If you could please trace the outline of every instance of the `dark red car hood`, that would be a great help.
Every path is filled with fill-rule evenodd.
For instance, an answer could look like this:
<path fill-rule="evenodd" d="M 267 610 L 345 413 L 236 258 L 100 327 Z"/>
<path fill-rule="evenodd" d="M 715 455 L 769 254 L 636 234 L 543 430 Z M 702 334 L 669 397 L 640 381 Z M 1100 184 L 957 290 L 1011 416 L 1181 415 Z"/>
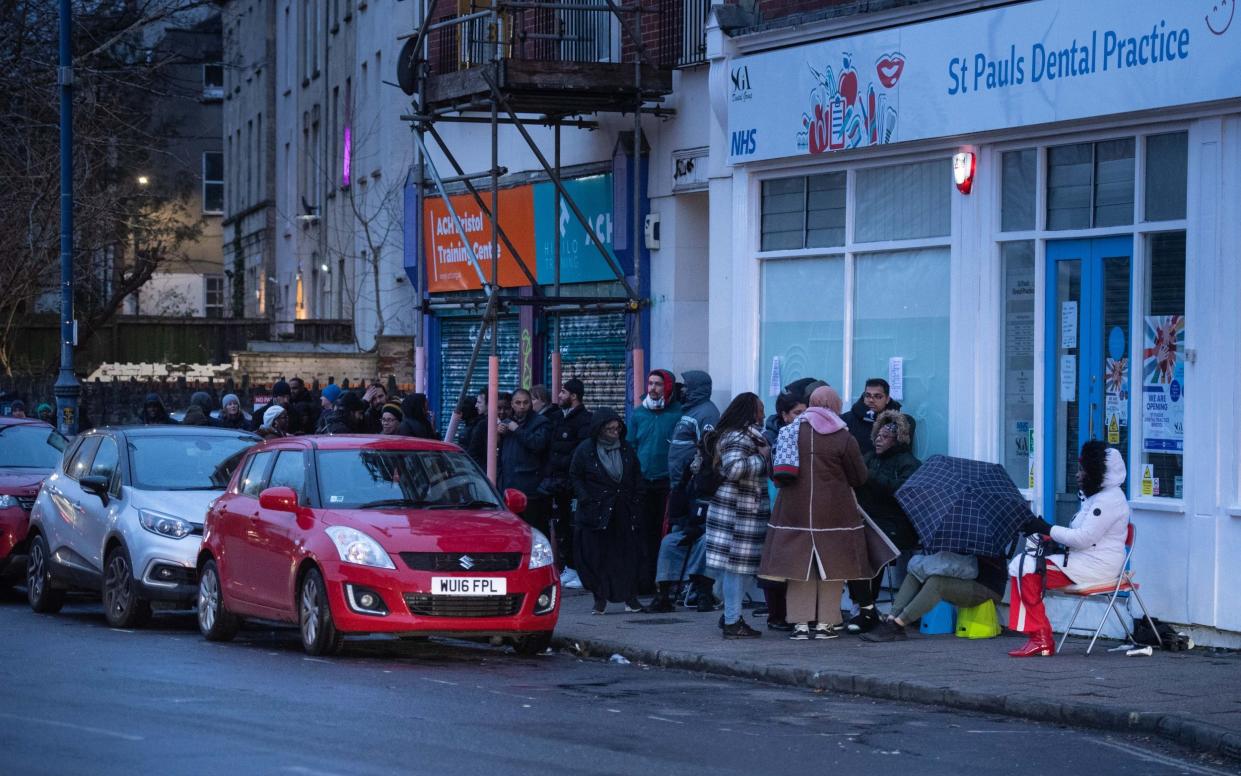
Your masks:
<path fill-rule="evenodd" d="M 375 538 L 389 552 L 421 551 L 426 552 L 527 552 L 531 543 L 530 528 L 524 521 L 508 512 L 478 510 L 442 511 L 383 509 L 361 510 L 326 510 L 319 512 L 319 518 L 329 525 L 345 525 L 365 532 Z"/>
<path fill-rule="evenodd" d="M 44 479 L 50 474 L 50 470 L 19 468 L 5 468 L 0 470 L 0 494 L 27 496 L 35 495 Z"/>

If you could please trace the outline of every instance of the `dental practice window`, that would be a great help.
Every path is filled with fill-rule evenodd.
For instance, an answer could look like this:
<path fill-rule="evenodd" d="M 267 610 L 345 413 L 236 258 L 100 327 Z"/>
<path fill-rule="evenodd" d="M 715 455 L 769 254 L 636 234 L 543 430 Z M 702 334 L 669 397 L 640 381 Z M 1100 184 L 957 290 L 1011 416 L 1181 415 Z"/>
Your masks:
<path fill-rule="evenodd" d="M 893 396 L 916 422 L 914 453 L 920 458 L 948 451 L 950 248 L 946 247 L 864 254 L 856 256 L 852 371 L 853 394 L 858 394 L 866 379 L 874 377 L 888 378 L 892 373 L 892 358 L 899 358 L 903 380 L 902 396 Z"/>
<path fill-rule="evenodd" d="M 760 394 L 774 402 L 774 393 L 769 390 L 773 373 L 777 376 L 776 385 L 783 386 L 802 377 L 814 377 L 838 386 L 843 385 L 843 343 L 845 259 L 841 256 L 769 260 L 762 263 L 762 321 L 760 345 Z"/>
<path fill-rule="evenodd" d="M 1003 465 L 1018 488 L 1033 488 L 1033 473 L 1031 466 L 1034 439 L 1035 367 L 1035 245 L 1033 241 L 1001 243 L 1002 279 L 1002 361 L 1000 395 L 1003 411 L 1003 422 L 1000 439 Z"/>
<path fill-rule="evenodd" d="M 1047 149 L 1047 230 L 1082 229 L 1133 224 L 1135 171 L 1135 142 L 1132 137 L 1112 140 L 1051 147 Z"/>
<path fill-rule="evenodd" d="M 945 236 L 950 234 L 951 218 L 952 173 L 950 159 L 937 159 L 918 163 L 859 169 L 856 174 L 854 214 L 854 242 L 872 242 Z"/>
<path fill-rule="evenodd" d="M 1001 217 L 1001 232 L 1035 230 L 1036 200 L 1037 149 L 1029 148 L 1003 153 L 1001 162 L 1002 188 Z"/>
<path fill-rule="evenodd" d="M 761 250 L 769 251 L 842 246 L 845 240 L 845 215 L 846 173 L 841 172 L 763 181 L 761 189 Z"/>
<path fill-rule="evenodd" d="M 1187 132 L 1177 132 L 1146 137 L 1145 176 L 1145 221 L 1165 221 L 1186 218 L 1188 151 Z"/>
<path fill-rule="evenodd" d="M 1188 402 L 1193 402 L 1193 395 L 1185 392 L 1185 349 L 1187 321 L 1185 317 L 1185 277 L 1186 233 L 1181 231 L 1147 235 L 1146 293 L 1141 328 L 1143 333 L 1141 369 L 1134 372 L 1142 381 L 1140 399 L 1142 449 L 1140 471 L 1129 473 L 1136 494 L 1147 497 L 1183 498 L 1184 424 Z"/>

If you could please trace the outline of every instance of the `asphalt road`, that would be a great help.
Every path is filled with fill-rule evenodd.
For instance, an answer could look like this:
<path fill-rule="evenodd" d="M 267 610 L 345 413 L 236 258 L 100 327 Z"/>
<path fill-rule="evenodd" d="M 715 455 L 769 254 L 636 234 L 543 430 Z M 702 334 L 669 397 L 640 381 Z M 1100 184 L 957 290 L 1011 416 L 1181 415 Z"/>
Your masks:
<path fill-rule="evenodd" d="M 9 774 L 383 774 L 759 774 L 833 773 L 938 774 L 1217 774 L 1235 770 L 1153 741 L 1012 720 L 711 678 L 655 668 L 581 660 L 567 653 L 522 659 L 504 648 L 454 642 L 371 640 L 350 643 L 338 659 L 304 657 L 294 631 L 249 627 L 231 644 L 210 644 L 199 637 L 192 616 L 163 614 L 144 631 L 110 630 L 96 602 L 72 601 L 59 616 L 34 615 L 19 594 L 0 595 L 0 773 Z"/>

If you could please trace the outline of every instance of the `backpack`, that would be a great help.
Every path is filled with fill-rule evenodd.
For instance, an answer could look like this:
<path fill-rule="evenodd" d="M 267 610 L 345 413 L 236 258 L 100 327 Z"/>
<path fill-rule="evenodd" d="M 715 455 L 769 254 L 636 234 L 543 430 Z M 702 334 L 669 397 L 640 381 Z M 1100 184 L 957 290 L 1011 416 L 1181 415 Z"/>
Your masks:
<path fill-rule="evenodd" d="M 705 434 L 698 442 L 695 456 L 689 467 L 693 473 L 691 483 L 696 499 L 708 499 L 714 496 L 724 479 L 719 469 L 719 462 L 716 455 L 714 434 Z"/>
<path fill-rule="evenodd" d="M 1142 645 L 1159 646 L 1162 640 L 1162 649 L 1170 651 L 1181 651 L 1192 649 L 1194 645 L 1188 635 L 1180 633 L 1170 624 L 1153 617 L 1149 623 L 1145 618 L 1134 619 L 1133 636 L 1134 642 Z M 1157 631 L 1159 638 L 1155 638 Z M 1153 622 L 1154 628 L 1150 627 Z"/>

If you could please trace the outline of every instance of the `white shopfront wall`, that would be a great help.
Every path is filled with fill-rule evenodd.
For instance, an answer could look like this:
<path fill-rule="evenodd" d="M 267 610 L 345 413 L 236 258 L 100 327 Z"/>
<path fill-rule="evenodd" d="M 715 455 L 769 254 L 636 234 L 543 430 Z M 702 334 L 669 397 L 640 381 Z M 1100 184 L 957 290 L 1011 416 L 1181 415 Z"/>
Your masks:
<path fill-rule="evenodd" d="M 1139 536 L 1134 566 L 1155 616 L 1196 626 L 1202 642 L 1241 647 L 1241 603 L 1230 572 L 1241 552 L 1241 487 L 1238 450 L 1241 344 L 1241 78 L 1241 22 L 1211 15 L 1212 3 L 1117 0 L 1083 3 L 1041 0 L 811 42 L 782 40 L 783 48 L 762 51 L 764 32 L 735 39 L 713 35 L 712 217 L 732 226 L 711 238 L 711 364 L 719 395 L 753 389 L 772 403 L 772 386 L 813 374 L 857 398 L 866 377 L 901 375 L 906 409 L 918 419 L 918 456 L 945 453 L 1002 462 L 1044 515 L 1072 515 L 1074 452 L 1091 434 L 1123 450 L 1130 467 L 1129 494 Z M 975 154 L 976 171 L 969 195 L 953 186 L 951 158 L 962 150 Z"/>

